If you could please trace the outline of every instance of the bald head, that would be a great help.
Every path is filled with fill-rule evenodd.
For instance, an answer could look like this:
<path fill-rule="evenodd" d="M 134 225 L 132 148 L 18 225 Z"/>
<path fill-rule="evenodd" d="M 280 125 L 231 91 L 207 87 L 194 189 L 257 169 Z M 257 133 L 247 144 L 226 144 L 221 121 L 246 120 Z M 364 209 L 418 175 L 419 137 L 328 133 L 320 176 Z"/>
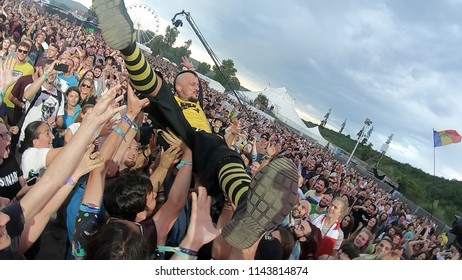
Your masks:
<path fill-rule="evenodd" d="M 199 97 L 199 81 L 197 77 L 194 73 L 190 72 L 182 72 L 176 77 L 175 82 L 175 90 L 179 98 L 183 100 L 193 102 L 197 102 Z"/>

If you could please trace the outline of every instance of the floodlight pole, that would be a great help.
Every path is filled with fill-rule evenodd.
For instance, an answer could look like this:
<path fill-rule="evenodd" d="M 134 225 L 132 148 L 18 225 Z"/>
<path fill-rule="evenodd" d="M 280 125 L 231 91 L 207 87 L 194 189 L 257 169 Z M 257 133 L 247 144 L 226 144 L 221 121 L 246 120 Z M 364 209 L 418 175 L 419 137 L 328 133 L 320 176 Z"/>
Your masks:
<path fill-rule="evenodd" d="M 368 128 L 372 123 L 372 121 L 368 118 L 365 119 L 364 125 L 361 131 L 361 133 L 356 142 L 356 144 L 348 159 L 346 163 L 346 166 L 348 166 L 359 144 L 365 133 L 367 127 Z"/>

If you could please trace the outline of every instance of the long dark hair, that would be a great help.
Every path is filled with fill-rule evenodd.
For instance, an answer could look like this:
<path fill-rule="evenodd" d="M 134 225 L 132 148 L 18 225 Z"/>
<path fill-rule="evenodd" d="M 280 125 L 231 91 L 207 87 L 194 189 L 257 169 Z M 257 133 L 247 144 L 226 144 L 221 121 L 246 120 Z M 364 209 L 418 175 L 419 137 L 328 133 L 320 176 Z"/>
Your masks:
<path fill-rule="evenodd" d="M 128 224 L 127 226 L 128 221 L 118 220 L 114 220 L 102 226 L 97 233 L 88 238 L 86 259 L 101 260 L 145 260 L 149 258 L 149 253 L 148 248 L 149 248 L 140 232 L 135 232 Z"/>
<path fill-rule="evenodd" d="M 40 134 L 39 135 L 38 128 L 44 123 L 41 121 L 34 121 L 30 123 L 29 123 L 25 129 L 25 137 L 23 141 L 19 150 L 20 153 L 24 153 L 24 151 L 31 147 L 33 147 L 33 140 L 38 139 Z"/>
<path fill-rule="evenodd" d="M 310 222 L 307 222 L 310 224 L 312 231 L 309 236 L 306 237 L 308 241 L 302 242 L 300 243 L 301 247 L 300 260 L 316 260 L 318 256 L 317 255 L 320 245 L 322 241 L 322 234 L 319 228 L 318 228 Z"/>
<path fill-rule="evenodd" d="M 355 222 L 354 217 L 350 214 L 346 216 L 345 216 L 340 223 L 341 230 L 343 231 L 344 235 L 344 239 L 347 239 L 350 235 L 352 233 L 354 224 Z M 345 227 L 344 228 L 342 223 L 344 218 L 345 218 L 348 217 L 350 218 L 349 224 Z"/>

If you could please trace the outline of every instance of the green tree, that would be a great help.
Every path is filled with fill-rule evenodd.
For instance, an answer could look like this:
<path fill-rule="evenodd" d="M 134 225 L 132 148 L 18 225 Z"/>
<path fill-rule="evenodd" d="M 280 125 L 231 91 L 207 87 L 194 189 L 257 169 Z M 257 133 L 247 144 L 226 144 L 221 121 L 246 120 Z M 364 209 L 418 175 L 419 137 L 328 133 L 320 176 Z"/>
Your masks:
<path fill-rule="evenodd" d="M 268 106 L 268 101 L 269 103 L 268 97 L 261 93 L 255 98 L 254 102 L 255 106 L 255 107 L 260 108 L 258 109 L 263 110 L 267 108 Z"/>
<path fill-rule="evenodd" d="M 220 68 L 221 70 L 221 74 L 218 68 L 214 65 L 213 68 L 214 76 L 213 78 L 224 86 L 226 90 L 230 90 L 232 89 L 230 85 L 227 83 L 231 83 L 232 81 L 236 82 L 236 79 L 231 79 L 236 76 L 237 71 L 234 66 L 234 61 L 230 59 L 226 59 L 228 60 L 223 60 Z"/>
<path fill-rule="evenodd" d="M 211 71 L 211 65 L 208 64 L 204 62 L 201 62 L 198 64 L 198 68 L 197 66 L 196 71 L 202 74 L 206 75 L 210 73 Z"/>
<path fill-rule="evenodd" d="M 169 46 L 165 43 L 163 35 L 157 35 L 151 42 L 149 45 L 150 48 L 155 56 L 158 55 L 162 56 L 169 51 Z"/>
<path fill-rule="evenodd" d="M 179 32 L 176 27 L 167 26 L 165 34 L 164 41 L 169 47 L 173 47 L 174 43 L 175 43 L 177 38 L 179 34 Z"/>

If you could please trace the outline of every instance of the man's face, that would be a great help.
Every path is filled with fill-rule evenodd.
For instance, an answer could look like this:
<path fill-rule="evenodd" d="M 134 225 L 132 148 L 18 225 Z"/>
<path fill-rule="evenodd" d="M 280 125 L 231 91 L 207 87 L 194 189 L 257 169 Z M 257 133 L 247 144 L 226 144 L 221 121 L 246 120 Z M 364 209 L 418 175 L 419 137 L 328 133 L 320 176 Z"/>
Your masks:
<path fill-rule="evenodd" d="M 304 217 L 307 213 L 309 210 L 310 206 L 308 202 L 309 201 L 303 200 L 296 204 L 296 205 L 292 211 L 292 217 L 296 219 L 300 219 Z"/>
<path fill-rule="evenodd" d="M 58 51 L 58 49 L 57 48 L 53 46 L 49 46 L 47 53 L 47 58 L 51 59 L 55 57 L 57 55 Z"/>
<path fill-rule="evenodd" d="M 323 208 L 328 207 L 331 205 L 332 201 L 332 195 L 328 194 L 327 194 L 325 195 L 321 198 L 321 199 L 319 203 L 319 207 Z"/>
<path fill-rule="evenodd" d="M 101 76 L 102 72 L 100 68 L 96 68 L 93 70 L 94 76 L 95 78 L 99 78 Z"/>
<path fill-rule="evenodd" d="M 379 242 L 379 243 L 376 247 L 376 254 L 378 255 L 385 254 L 389 253 L 392 249 L 392 244 L 386 240 L 383 240 Z"/>
<path fill-rule="evenodd" d="M 19 62 L 23 62 L 26 58 L 29 50 L 27 47 L 23 46 L 19 46 L 19 48 L 17 50 L 17 58 Z"/>
<path fill-rule="evenodd" d="M 131 168 L 135 166 L 136 162 L 136 158 L 138 153 L 138 145 L 136 141 L 137 140 L 132 140 L 132 141 L 126 153 L 125 152 L 124 164 L 127 168 Z"/>
<path fill-rule="evenodd" d="M 320 193 L 324 192 L 326 188 L 325 183 L 323 180 L 319 180 L 316 182 L 315 189 L 316 193 Z"/>
<path fill-rule="evenodd" d="M 296 240 L 303 242 L 307 240 L 306 238 L 312 231 L 311 227 L 307 221 L 301 220 L 298 224 L 290 228 L 292 233 Z"/>
<path fill-rule="evenodd" d="M 184 73 L 177 77 L 176 87 L 176 91 L 180 99 L 187 101 L 193 102 L 197 102 L 199 97 L 199 82 L 197 78 L 194 74 L 190 73 Z"/>

